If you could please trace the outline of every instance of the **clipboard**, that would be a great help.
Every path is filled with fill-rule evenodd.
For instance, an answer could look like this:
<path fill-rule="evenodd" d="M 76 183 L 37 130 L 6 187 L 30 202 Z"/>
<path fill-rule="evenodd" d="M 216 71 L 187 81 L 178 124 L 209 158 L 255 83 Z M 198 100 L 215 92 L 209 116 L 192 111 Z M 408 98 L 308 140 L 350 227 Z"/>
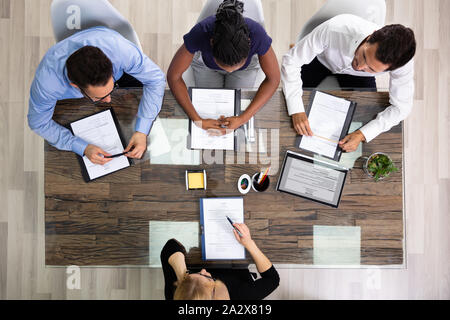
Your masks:
<path fill-rule="evenodd" d="M 125 149 L 126 145 L 118 120 L 113 109 L 111 108 L 106 109 L 81 118 L 68 124 L 67 127 L 75 137 L 72 127 L 72 123 L 77 121 L 82 120 L 101 113 L 106 112 L 110 112 L 112 117 L 123 148 Z M 84 181 L 87 183 L 98 179 L 113 173 L 127 168 L 133 164 L 130 158 L 127 159 L 129 166 L 119 169 L 101 176 L 91 179 L 88 172 L 84 162 L 83 158 L 77 154 L 77 158 L 80 165 L 81 171 L 82 176 Z"/>
<path fill-rule="evenodd" d="M 339 140 L 340 141 L 347 135 L 356 109 L 357 104 L 356 102 L 341 98 L 327 93 L 321 92 L 322 94 L 326 94 L 350 102 L 350 104 L 344 124 L 340 135 Z M 335 153 L 333 157 L 331 157 L 321 154 L 320 155 L 335 161 L 339 162 L 343 151 L 338 145 L 336 149 Z M 306 112 L 308 119 L 314 100 L 314 99 L 318 90 L 313 90 L 313 91 L 310 97 L 310 101 Z M 305 151 L 312 152 L 312 151 L 305 149 L 301 148 L 300 146 L 303 136 L 297 136 L 295 143 L 295 147 Z M 314 152 L 312 153 L 319 154 Z"/>
<path fill-rule="evenodd" d="M 334 208 L 338 208 L 341 198 L 346 179 L 349 169 L 327 162 L 317 159 L 298 153 L 293 152 L 288 150 L 285 155 L 276 187 L 277 191 L 300 197 L 309 200 L 329 206 Z M 294 159 L 322 167 L 333 170 L 340 173 L 337 183 L 336 189 L 334 193 L 333 201 L 325 201 L 316 196 L 310 191 L 305 188 L 306 193 L 295 189 L 292 187 L 288 187 L 286 182 L 289 174 L 288 170 L 286 170 L 287 164 L 289 158 Z"/>
<path fill-rule="evenodd" d="M 202 260 L 206 261 L 210 261 L 215 260 L 213 261 L 224 260 L 245 260 L 246 258 L 246 252 L 244 249 L 244 257 L 242 258 L 220 259 L 206 259 L 206 250 L 205 233 L 204 212 L 204 205 L 203 201 L 205 200 L 212 199 L 240 199 L 243 201 L 243 197 L 221 197 L 217 198 L 201 198 L 199 199 L 200 207 L 200 226 L 201 242 Z M 224 221 L 224 224 L 228 224 L 230 228 L 230 232 L 234 232 L 232 231 L 232 227 L 231 224 L 230 226 L 228 221 Z M 243 211 L 243 213 L 243 223 L 244 221 L 244 217 L 245 215 Z"/>
<path fill-rule="evenodd" d="M 195 87 L 189 87 L 188 90 L 189 95 L 191 102 L 192 100 L 192 93 L 193 89 L 204 89 L 209 90 L 207 89 L 222 90 L 233 90 L 235 93 L 234 112 L 234 116 L 239 116 L 241 113 L 241 89 L 235 89 L 217 88 Z M 191 140 L 192 138 L 191 132 L 192 130 L 193 121 L 189 119 L 189 133 L 187 137 L 187 148 L 191 150 L 205 150 L 203 149 L 198 149 L 190 147 L 192 146 Z M 234 146 L 233 150 L 238 151 L 237 139 L 236 130 L 234 132 Z"/>

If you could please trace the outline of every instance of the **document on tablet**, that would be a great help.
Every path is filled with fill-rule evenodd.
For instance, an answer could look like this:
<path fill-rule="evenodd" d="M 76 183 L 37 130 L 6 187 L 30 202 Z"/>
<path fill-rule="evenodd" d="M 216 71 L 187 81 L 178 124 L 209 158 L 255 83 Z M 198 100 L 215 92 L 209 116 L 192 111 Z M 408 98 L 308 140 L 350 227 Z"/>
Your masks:
<path fill-rule="evenodd" d="M 115 123 L 113 116 L 112 109 L 109 109 L 71 123 L 70 125 L 74 135 L 84 140 L 88 143 L 99 147 L 109 154 L 118 154 L 123 152 L 124 146 Z M 82 160 L 89 179 L 87 180 L 92 180 L 105 175 L 130 166 L 130 160 L 125 156 L 121 156 L 114 158 L 104 165 L 94 164 L 85 156 L 82 156 Z"/>
<path fill-rule="evenodd" d="M 308 120 L 314 136 L 302 136 L 298 145 L 299 148 L 316 153 L 335 160 L 339 161 L 341 153 L 338 143 L 347 133 L 351 122 L 356 104 L 350 101 L 317 91 L 312 95 L 312 102 L 308 111 Z"/>
<path fill-rule="evenodd" d="M 222 116 L 227 117 L 235 116 L 239 113 L 240 105 L 240 91 L 232 89 L 214 89 L 190 88 L 191 101 L 196 111 L 202 119 L 217 119 Z M 234 150 L 235 146 L 235 136 L 233 132 L 220 136 L 212 136 L 205 130 L 199 127 L 191 120 L 190 127 L 191 136 L 190 143 L 190 149 L 204 149 L 227 150 Z"/>
<path fill-rule="evenodd" d="M 233 232 L 233 227 L 227 219 L 227 215 L 233 222 L 244 223 L 244 218 L 243 197 L 230 197 L 228 198 L 204 198 L 200 199 L 200 221 L 202 228 L 202 255 L 204 260 L 232 260 L 245 259 L 245 249 L 236 239 Z"/>
<path fill-rule="evenodd" d="M 288 151 L 285 158 L 282 169 L 279 181 L 278 180 L 277 190 L 295 195 L 335 207 L 338 206 L 342 192 L 345 180 L 348 170 L 307 156 Z"/>

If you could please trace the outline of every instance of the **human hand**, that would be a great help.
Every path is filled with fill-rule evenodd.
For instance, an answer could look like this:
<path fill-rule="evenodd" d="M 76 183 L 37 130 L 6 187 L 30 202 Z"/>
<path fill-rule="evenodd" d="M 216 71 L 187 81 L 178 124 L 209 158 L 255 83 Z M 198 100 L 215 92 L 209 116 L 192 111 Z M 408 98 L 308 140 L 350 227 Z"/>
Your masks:
<path fill-rule="evenodd" d="M 234 229 L 233 230 L 236 240 L 246 248 L 247 248 L 254 243 L 251 237 L 250 231 L 248 227 L 244 224 L 238 223 L 234 223 L 233 226 L 237 228 L 242 236 L 240 236 L 238 232 Z"/>
<path fill-rule="evenodd" d="M 245 121 L 240 117 L 242 116 L 237 116 L 227 117 L 221 116 L 219 119 L 222 123 L 228 130 L 234 130 L 238 128 L 243 125 Z"/>
<path fill-rule="evenodd" d="M 213 135 L 223 135 L 227 133 L 226 128 L 222 127 L 223 123 L 218 119 L 217 120 L 211 119 L 199 119 L 201 120 L 194 121 L 194 122 L 196 126 L 205 130 L 208 131 L 208 134 Z"/>
<path fill-rule="evenodd" d="M 310 127 L 309 122 L 307 116 L 305 112 L 299 112 L 301 113 L 296 113 L 292 115 L 292 120 L 294 128 L 298 134 L 303 135 L 310 136 L 314 135 Z"/>
<path fill-rule="evenodd" d="M 358 130 L 344 137 L 339 143 L 339 147 L 341 147 L 344 151 L 348 152 L 352 152 L 356 150 L 357 149 L 360 142 L 365 141 L 365 138 L 363 134 L 360 130 Z"/>
<path fill-rule="evenodd" d="M 100 148 L 94 145 L 90 144 L 84 149 L 84 154 L 92 163 L 96 164 L 103 165 L 112 160 L 111 158 L 106 158 L 103 156 L 110 156 L 112 155 L 104 151 Z"/>
<path fill-rule="evenodd" d="M 143 133 L 139 132 L 136 131 L 131 138 L 129 143 L 124 152 L 128 152 L 126 155 L 127 157 L 132 158 L 140 159 L 146 150 L 147 146 L 147 137 L 148 136 Z"/>

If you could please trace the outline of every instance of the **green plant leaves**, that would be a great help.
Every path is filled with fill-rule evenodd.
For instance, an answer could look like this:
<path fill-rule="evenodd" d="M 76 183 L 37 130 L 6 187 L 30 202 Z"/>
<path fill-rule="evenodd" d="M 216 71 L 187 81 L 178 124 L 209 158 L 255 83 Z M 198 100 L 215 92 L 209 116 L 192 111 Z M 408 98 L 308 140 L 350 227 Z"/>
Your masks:
<path fill-rule="evenodd" d="M 393 163 L 386 155 L 379 154 L 371 158 L 369 162 L 367 167 L 369 172 L 371 173 L 375 180 L 377 182 L 380 178 L 388 176 L 391 172 L 395 172 L 399 170 L 397 169 Z"/>

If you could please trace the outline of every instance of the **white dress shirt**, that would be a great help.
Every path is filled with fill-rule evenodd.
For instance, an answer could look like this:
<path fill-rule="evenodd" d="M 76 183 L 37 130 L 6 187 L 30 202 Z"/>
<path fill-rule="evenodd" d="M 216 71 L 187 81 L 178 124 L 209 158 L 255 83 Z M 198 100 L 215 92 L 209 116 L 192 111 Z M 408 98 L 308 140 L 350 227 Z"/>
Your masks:
<path fill-rule="evenodd" d="M 345 14 L 334 17 L 317 26 L 313 31 L 299 41 L 282 59 L 281 75 L 283 91 L 286 99 L 289 115 L 305 111 L 302 99 L 303 92 L 302 88 L 301 69 L 303 65 L 308 64 L 317 56 L 319 61 L 334 74 L 345 74 L 371 77 L 383 74 L 357 71 L 352 68 L 352 62 L 356 50 L 363 40 L 380 27 L 373 23 L 354 15 Z M 378 114 L 376 118 L 365 125 L 360 129 L 368 142 L 381 133 L 387 131 L 406 118 L 412 109 L 414 89 L 414 62 L 412 58 L 406 65 L 390 72 L 389 84 L 390 106 Z"/>

